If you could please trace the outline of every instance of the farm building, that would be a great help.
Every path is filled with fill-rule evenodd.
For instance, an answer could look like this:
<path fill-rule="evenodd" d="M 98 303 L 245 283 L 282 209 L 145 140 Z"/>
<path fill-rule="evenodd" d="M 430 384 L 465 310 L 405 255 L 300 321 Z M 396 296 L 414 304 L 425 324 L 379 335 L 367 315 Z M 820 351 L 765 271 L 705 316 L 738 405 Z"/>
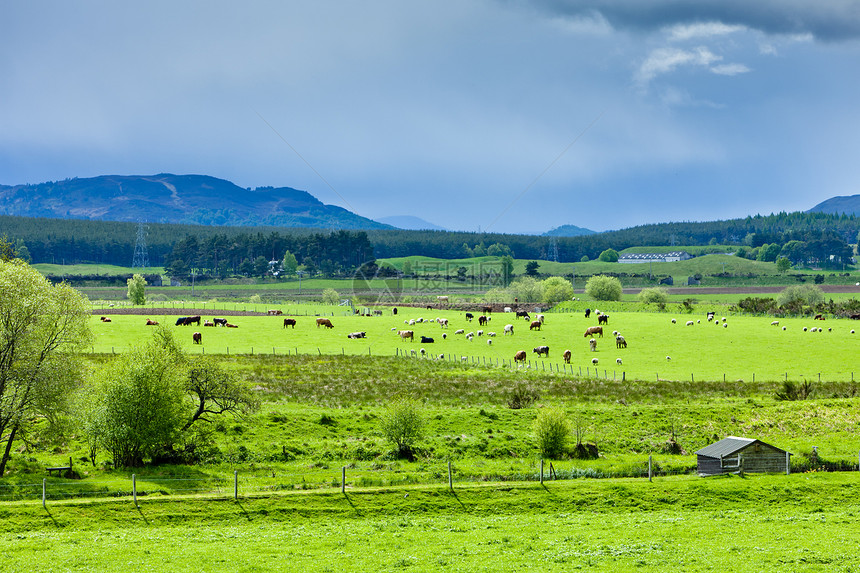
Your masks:
<path fill-rule="evenodd" d="M 687 260 L 693 257 L 685 251 L 676 251 L 667 253 L 632 253 L 624 254 L 619 257 L 617 262 L 622 263 L 666 262 L 674 262 Z"/>
<path fill-rule="evenodd" d="M 717 475 L 725 473 L 735 473 L 741 469 L 745 472 L 766 473 L 770 472 L 775 473 L 788 472 L 790 465 L 790 453 L 755 439 L 729 436 L 696 452 L 698 465 L 698 474 L 703 475 Z"/>

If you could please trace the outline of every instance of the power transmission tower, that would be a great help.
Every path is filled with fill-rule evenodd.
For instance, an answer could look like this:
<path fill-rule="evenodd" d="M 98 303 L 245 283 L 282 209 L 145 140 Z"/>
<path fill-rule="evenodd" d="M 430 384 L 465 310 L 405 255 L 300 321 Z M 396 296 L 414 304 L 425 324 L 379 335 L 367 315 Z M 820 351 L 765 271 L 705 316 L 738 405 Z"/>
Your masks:
<path fill-rule="evenodd" d="M 558 242 L 556 236 L 552 236 L 550 246 L 550 260 L 557 262 L 559 257 L 558 250 Z"/>
<path fill-rule="evenodd" d="M 146 241 L 146 226 L 141 222 L 139 222 L 137 232 L 132 265 L 133 268 L 142 268 L 149 267 L 149 262 Z"/>

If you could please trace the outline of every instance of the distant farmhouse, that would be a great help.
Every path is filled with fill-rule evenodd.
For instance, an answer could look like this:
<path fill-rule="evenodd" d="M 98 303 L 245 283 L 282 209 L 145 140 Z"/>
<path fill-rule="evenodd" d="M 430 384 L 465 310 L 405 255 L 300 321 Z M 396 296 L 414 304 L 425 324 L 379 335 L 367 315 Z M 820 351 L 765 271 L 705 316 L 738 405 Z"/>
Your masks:
<path fill-rule="evenodd" d="M 620 263 L 633 263 L 656 262 L 673 262 L 687 260 L 693 257 L 685 251 L 675 251 L 667 253 L 632 253 L 620 255 L 617 262 Z"/>

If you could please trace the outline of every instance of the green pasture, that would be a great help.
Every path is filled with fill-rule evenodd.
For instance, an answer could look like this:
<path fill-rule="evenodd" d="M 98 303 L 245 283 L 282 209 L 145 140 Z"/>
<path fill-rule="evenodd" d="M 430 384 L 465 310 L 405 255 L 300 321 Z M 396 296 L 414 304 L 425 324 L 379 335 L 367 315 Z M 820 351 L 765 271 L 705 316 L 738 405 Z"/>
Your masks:
<path fill-rule="evenodd" d="M 860 530 L 854 527 L 860 507 L 852 496 L 844 494 L 856 485 L 856 473 L 735 478 L 661 478 L 652 483 L 624 479 L 534 483 L 490 483 L 470 486 L 356 489 L 271 494 L 263 497 L 164 500 L 143 498 L 137 508 L 129 500 L 61 503 L 3 506 L 0 539 L 4 547 L 3 571 L 88 571 L 125 572 L 130 570 L 255 571 L 472 571 L 483 572 L 540 570 L 661 571 L 714 571 L 716 558 L 730 561 L 733 571 L 856 571 L 860 559 L 852 549 L 860 542 Z"/>
<path fill-rule="evenodd" d="M 815 321 L 808 318 L 779 319 L 779 326 L 772 326 L 770 317 L 731 316 L 719 324 L 709 323 L 704 315 L 708 305 L 700 305 L 696 314 L 670 313 L 615 312 L 605 307 L 603 311 L 611 313 L 603 337 L 597 337 L 597 352 L 591 352 L 584 331 L 598 323 L 594 315 L 588 320 L 580 313 L 550 313 L 540 330 L 530 330 L 529 322 L 506 313 L 493 313 L 487 326 L 480 327 L 477 320 L 467 322 L 462 311 L 401 307 L 395 317 L 390 307 L 384 307 L 383 316 L 356 316 L 346 307 L 317 306 L 314 313 L 330 318 L 335 328 L 318 327 L 313 315 L 298 313 L 296 328 L 283 328 L 283 316 L 248 316 L 226 317 L 239 328 L 174 327 L 176 316 L 159 314 L 156 307 L 150 316 L 111 315 L 111 323 L 102 323 L 97 315 L 91 320 L 94 334 L 93 352 L 122 352 L 144 340 L 153 328 L 145 325 L 146 317 L 171 326 L 189 352 L 218 354 L 235 353 L 397 356 L 401 354 L 419 359 L 423 348 L 427 359 L 463 360 L 504 368 L 525 368 L 509 364 L 516 352 L 523 349 L 528 355 L 527 368 L 585 376 L 650 380 L 785 380 L 851 380 L 857 368 L 855 358 L 860 347 L 860 335 L 849 332 L 860 325 L 845 319 Z M 627 349 L 616 349 L 612 331 L 621 332 L 628 344 Z M 532 348 L 545 345 L 550 347 L 550 358 L 539 358 Z M 396 333 L 400 330 L 413 330 L 415 341 L 403 341 Z M 192 345 L 191 334 L 199 330 L 203 335 L 202 345 Z M 571 365 L 563 365 L 561 353 L 568 348 L 572 353 Z M 365 331 L 367 339 L 348 340 L 347 333 Z M 448 318 L 447 330 L 429 319 Z M 514 324 L 514 335 L 503 334 L 505 324 Z M 436 342 L 421 344 L 420 336 L 432 337 Z M 200 310 L 205 320 L 218 315 Z M 425 321 L 410 326 L 407 322 L 421 319 Z M 470 332 L 476 334 L 470 342 L 465 335 Z M 809 332 L 813 328 L 822 328 L 824 332 Z"/>
<path fill-rule="evenodd" d="M 164 270 L 163 267 L 147 267 L 143 268 L 139 267 L 135 268 L 104 264 L 83 264 L 65 265 L 57 264 L 39 263 L 30 265 L 44 275 L 63 276 L 102 275 L 108 276 L 137 274 L 163 274 Z"/>

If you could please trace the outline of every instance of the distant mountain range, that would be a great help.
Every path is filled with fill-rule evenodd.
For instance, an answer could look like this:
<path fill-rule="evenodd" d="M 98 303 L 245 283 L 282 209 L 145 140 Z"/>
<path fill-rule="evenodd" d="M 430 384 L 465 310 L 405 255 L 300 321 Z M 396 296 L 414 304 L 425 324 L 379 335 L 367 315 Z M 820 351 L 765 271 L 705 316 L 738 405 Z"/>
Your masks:
<path fill-rule="evenodd" d="M 567 225 L 562 225 L 544 233 L 543 236 L 571 237 L 594 234 L 597 232 L 595 231 L 569 224 Z"/>
<path fill-rule="evenodd" d="M 839 215 L 844 213 L 860 216 L 860 195 L 853 195 L 851 196 L 839 196 L 833 197 L 822 202 L 812 208 L 807 212 L 820 212 Z"/>
<path fill-rule="evenodd" d="M 307 192 L 287 187 L 242 188 L 226 180 L 200 175 L 159 174 L 150 176 L 101 176 L 89 178 L 76 178 L 30 185 L 0 185 L 0 214 L 19 216 L 164 223 L 185 223 L 211 225 L 302 227 L 345 229 L 389 229 L 393 227 L 358 215 L 340 207 L 324 204 Z"/>
<path fill-rule="evenodd" d="M 378 218 L 376 221 L 402 229 L 409 230 L 431 230 L 444 231 L 448 230 L 418 217 L 406 215 L 400 216 L 393 216 Z"/>

